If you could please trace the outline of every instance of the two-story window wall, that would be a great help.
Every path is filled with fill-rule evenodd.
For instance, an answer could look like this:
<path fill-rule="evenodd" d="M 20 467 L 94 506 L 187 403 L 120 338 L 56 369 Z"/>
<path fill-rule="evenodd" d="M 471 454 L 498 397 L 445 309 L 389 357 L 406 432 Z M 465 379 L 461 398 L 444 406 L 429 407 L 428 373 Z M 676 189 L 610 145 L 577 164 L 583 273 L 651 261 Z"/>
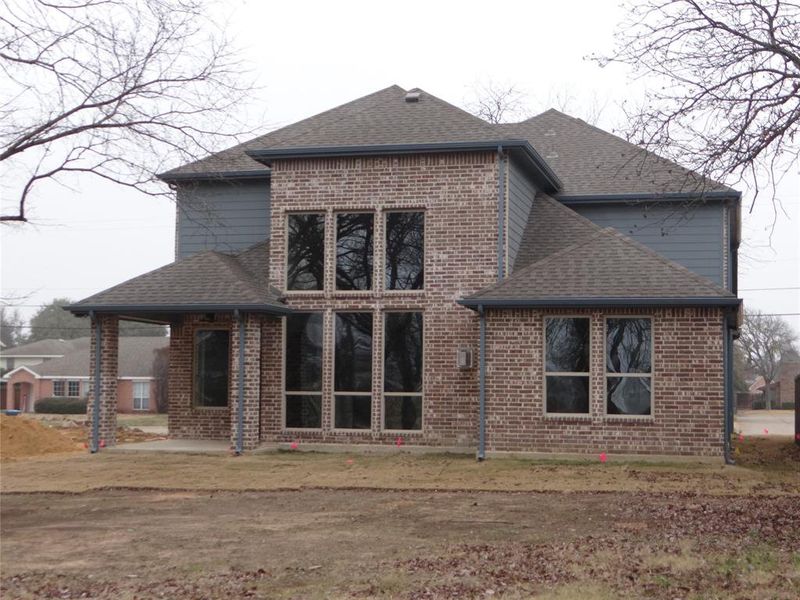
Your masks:
<path fill-rule="evenodd" d="M 425 263 L 424 242 L 425 213 L 419 210 L 355 211 L 286 214 L 286 288 L 288 293 L 327 292 L 323 295 L 312 294 L 304 302 L 304 311 L 287 317 L 285 325 L 283 426 L 288 429 L 321 429 L 325 421 L 338 430 L 420 431 L 423 419 L 423 313 L 393 305 L 396 292 L 423 292 Z M 371 300 L 359 301 L 356 311 L 344 309 L 353 292 L 373 291 Z M 330 388 L 324 388 L 323 374 L 326 361 L 330 366 Z M 376 326 L 382 334 L 382 343 L 374 343 Z M 330 406 L 330 420 L 326 421 L 323 414 L 324 406 Z M 332 228 L 333 234 L 326 237 L 326 227 Z M 372 393 L 376 383 L 379 391 L 375 398 Z M 331 332 L 325 335 L 326 320 Z M 333 273 L 333 278 L 326 280 L 326 273 Z M 328 321 L 324 315 L 326 311 L 332 316 Z M 375 364 L 383 366 L 373 373 Z M 376 245 L 376 236 L 384 243 Z M 327 393 L 330 403 L 323 402 Z"/>

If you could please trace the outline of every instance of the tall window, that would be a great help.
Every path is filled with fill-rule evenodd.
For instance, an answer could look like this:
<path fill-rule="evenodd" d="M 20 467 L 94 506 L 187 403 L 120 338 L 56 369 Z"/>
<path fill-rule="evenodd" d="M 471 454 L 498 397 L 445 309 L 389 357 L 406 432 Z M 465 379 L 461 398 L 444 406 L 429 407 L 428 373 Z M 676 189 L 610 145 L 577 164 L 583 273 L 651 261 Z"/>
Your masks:
<path fill-rule="evenodd" d="M 336 428 L 347 429 L 371 429 L 371 410 L 373 313 L 355 312 L 353 313 L 336 313 L 335 328 L 334 393 L 334 424 Z"/>
<path fill-rule="evenodd" d="M 201 407 L 223 407 L 228 405 L 228 391 L 230 371 L 230 336 L 228 330 L 216 329 L 195 330 L 194 369 L 194 405 Z"/>
<path fill-rule="evenodd" d="M 424 285 L 424 212 L 386 212 L 386 237 L 385 286 L 386 290 L 410 290 L 423 289 Z"/>
<path fill-rule="evenodd" d="M 337 214 L 336 273 L 336 289 L 341 290 L 372 290 L 373 268 L 373 229 L 374 215 L 370 213 Z"/>
<path fill-rule="evenodd" d="M 607 414 L 630 415 L 650 415 L 652 410 L 652 333 L 651 318 L 608 318 L 606 322 L 606 393 L 607 397 L 606 410 Z"/>
<path fill-rule="evenodd" d="M 589 413 L 589 370 L 590 336 L 589 318 L 579 317 L 558 317 L 545 319 L 545 372 L 546 412 L 551 413 Z"/>
<path fill-rule="evenodd" d="M 80 397 L 80 381 L 75 380 L 71 380 L 67 382 L 67 395 L 70 397 Z"/>
<path fill-rule="evenodd" d="M 323 313 L 296 313 L 286 317 L 285 390 L 285 427 L 290 428 L 321 428 L 322 402 L 322 363 Z"/>
<path fill-rule="evenodd" d="M 53 397 L 62 397 L 66 396 L 66 382 L 63 380 L 53 380 Z"/>
<path fill-rule="evenodd" d="M 385 327 L 384 354 L 384 429 L 393 430 L 418 430 L 422 428 L 422 389 L 423 367 L 423 314 L 419 312 L 391 312 L 385 314 L 384 323 Z"/>
<path fill-rule="evenodd" d="M 149 411 L 150 387 L 150 381 L 135 381 L 133 384 L 133 410 L 146 411 Z"/>
<path fill-rule="evenodd" d="M 325 216 L 323 212 L 313 214 L 289 214 L 287 220 L 287 290 L 324 290 L 324 256 L 325 234 Z"/>

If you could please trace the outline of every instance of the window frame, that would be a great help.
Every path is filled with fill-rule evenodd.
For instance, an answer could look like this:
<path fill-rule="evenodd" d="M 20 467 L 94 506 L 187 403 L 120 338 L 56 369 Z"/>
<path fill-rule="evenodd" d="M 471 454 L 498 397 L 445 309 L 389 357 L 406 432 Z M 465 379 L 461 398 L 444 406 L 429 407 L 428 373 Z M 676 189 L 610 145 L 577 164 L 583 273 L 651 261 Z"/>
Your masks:
<path fill-rule="evenodd" d="M 375 275 L 376 271 L 377 256 L 376 249 L 376 234 L 379 230 L 376 226 L 376 219 L 377 211 L 366 208 L 363 209 L 343 210 L 337 209 L 333 211 L 332 216 L 334 229 L 333 238 L 333 290 L 336 295 L 358 295 L 371 294 L 377 291 L 376 279 Z M 364 289 L 342 289 L 338 288 L 338 264 L 339 224 L 338 219 L 340 215 L 356 215 L 359 214 L 368 214 L 372 215 L 372 266 L 370 275 L 371 283 L 371 287 Z"/>
<path fill-rule="evenodd" d="M 629 419 L 644 420 L 653 419 L 655 415 L 654 404 L 655 398 L 654 394 L 655 372 L 655 333 L 654 329 L 655 321 L 653 315 L 643 314 L 606 314 L 603 319 L 603 417 L 610 419 Z M 650 321 L 650 373 L 609 373 L 607 369 L 607 362 L 608 358 L 607 349 L 608 319 L 627 319 L 631 320 L 646 319 Z M 613 414 L 608 412 L 608 377 L 615 377 L 619 378 L 632 377 L 650 378 L 651 382 L 650 389 L 650 414 L 637 415 L 629 414 Z"/>
<path fill-rule="evenodd" d="M 326 356 L 325 345 L 326 321 L 326 312 L 324 309 L 318 310 L 309 309 L 296 311 L 292 314 L 321 314 L 322 318 L 321 368 L 322 370 L 320 388 L 320 392 L 298 391 L 287 391 L 286 369 L 287 347 L 288 317 L 282 320 L 282 355 L 281 378 L 282 395 L 281 410 L 281 427 L 282 431 L 295 432 L 318 432 L 323 430 L 324 420 L 325 361 Z M 287 395 L 298 395 L 300 396 L 319 395 L 320 399 L 320 428 L 289 427 L 286 424 Z"/>
<path fill-rule="evenodd" d="M 380 269 L 380 280 L 381 290 L 384 294 L 391 295 L 415 295 L 424 294 L 427 288 L 426 284 L 427 262 L 427 243 L 425 243 L 427 235 L 427 211 L 421 207 L 404 207 L 402 208 L 384 208 L 382 211 L 382 247 Z M 395 213 L 421 213 L 423 216 L 423 247 L 422 254 L 423 286 L 418 289 L 409 289 L 405 290 L 388 288 L 386 284 L 387 251 L 387 241 L 388 229 L 387 225 L 388 215 Z"/>
<path fill-rule="evenodd" d="M 542 384 L 542 411 L 545 417 L 570 418 L 584 419 L 591 418 L 592 412 L 592 316 L 585 314 L 549 314 L 544 316 L 542 323 L 542 371 L 543 375 Z M 578 318 L 587 320 L 589 324 L 588 331 L 589 336 L 588 345 L 589 349 L 588 372 L 547 372 L 547 322 L 551 319 L 578 319 Z M 547 411 L 547 376 L 576 376 L 586 377 L 588 382 L 588 409 L 586 413 L 551 412 Z"/>
<path fill-rule="evenodd" d="M 193 410 L 208 410 L 213 411 L 230 410 L 231 402 L 231 379 L 233 371 L 233 364 L 232 347 L 233 335 L 230 326 L 224 325 L 202 324 L 193 328 L 191 333 L 192 339 L 192 372 L 191 395 L 191 406 Z M 228 389 L 226 399 L 226 404 L 221 406 L 208 406 L 197 404 L 196 390 L 197 376 L 197 340 L 196 335 L 198 331 L 206 331 L 209 330 L 216 330 L 227 331 L 229 338 L 228 365 Z"/>
<path fill-rule="evenodd" d="M 62 398 L 66 397 L 67 387 L 67 380 L 61 379 L 54 379 L 52 383 L 52 394 L 54 398 Z M 61 394 L 57 393 L 56 388 L 58 384 L 61 388 Z"/>
<path fill-rule="evenodd" d="M 381 311 L 382 330 L 381 349 L 381 367 L 380 377 L 382 386 L 381 393 L 380 420 L 380 430 L 387 433 L 406 434 L 422 434 L 425 429 L 425 387 L 426 347 L 426 333 L 427 329 L 425 311 L 420 308 L 411 310 L 405 309 L 388 309 Z M 392 313 L 420 313 L 422 320 L 422 335 L 421 346 L 422 354 L 421 387 L 421 392 L 385 392 L 385 367 L 386 345 L 386 315 Z M 421 398 L 420 429 L 390 429 L 385 427 L 385 400 L 387 396 L 401 397 L 410 396 Z"/>
<path fill-rule="evenodd" d="M 132 380 L 132 410 L 139 412 L 150 412 L 151 384 L 151 380 Z M 146 396 L 137 396 L 137 386 L 142 387 L 146 390 Z M 137 400 L 143 400 L 143 399 L 147 401 L 147 405 L 145 408 L 139 407 L 137 409 Z"/>
<path fill-rule="evenodd" d="M 283 269 L 284 293 L 288 295 L 322 295 L 326 293 L 328 286 L 327 261 L 329 260 L 328 241 L 329 215 L 330 211 L 326 210 L 289 210 L 284 213 L 284 252 Z M 289 274 L 289 221 L 292 216 L 301 216 L 304 215 L 323 215 L 323 252 L 322 263 L 323 275 L 322 288 L 310 290 L 296 289 L 290 289 L 288 280 Z"/>
<path fill-rule="evenodd" d="M 331 425 L 330 430 L 334 432 L 354 434 L 371 434 L 375 429 L 374 415 L 375 403 L 375 382 L 376 378 L 375 365 L 375 315 L 380 313 L 376 310 L 363 310 L 343 308 L 332 310 L 332 334 L 331 339 L 332 343 L 331 352 Z M 337 317 L 339 313 L 346 314 L 359 313 L 370 314 L 372 318 L 372 337 L 370 357 L 371 363 L 371 379 L 369 392 L 336 391 L 336 355 Z M 361 429 L 357 428 L 341 428 L 336 426 L 336 408 L 337 396 L 363 396 L 370 397 L 370 427 Z"/>
<path fill-rule="evenodd" d="M 81 381 L 73 379 L 66 381 L 66 397 L 71 398 L 81 398 Z M 73 386 L 77 386 L 77 392 L 73 394 Z"/>

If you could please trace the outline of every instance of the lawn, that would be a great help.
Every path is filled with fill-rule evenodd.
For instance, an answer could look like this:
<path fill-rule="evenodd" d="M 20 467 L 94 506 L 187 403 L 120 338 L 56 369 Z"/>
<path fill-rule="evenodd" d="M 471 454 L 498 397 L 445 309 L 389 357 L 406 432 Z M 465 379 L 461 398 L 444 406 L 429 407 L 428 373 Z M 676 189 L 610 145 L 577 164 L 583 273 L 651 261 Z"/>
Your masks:
<path fill-rule="evenodd" d="M 376 456 L 287 452 L 239 457 L 153 454 L 77 453 L 3 462 L 2 469 L 2 598 L 119 598 L 531 598 L 797 598 L 800 593 L 800 451 L 786 438 L 753 438 L 741 445 L 737 468 L 710 464 L 657 464 L 587 461 L 561 462 L 497 459 L 479 463 L 466 456 L 397 454 Z"/>

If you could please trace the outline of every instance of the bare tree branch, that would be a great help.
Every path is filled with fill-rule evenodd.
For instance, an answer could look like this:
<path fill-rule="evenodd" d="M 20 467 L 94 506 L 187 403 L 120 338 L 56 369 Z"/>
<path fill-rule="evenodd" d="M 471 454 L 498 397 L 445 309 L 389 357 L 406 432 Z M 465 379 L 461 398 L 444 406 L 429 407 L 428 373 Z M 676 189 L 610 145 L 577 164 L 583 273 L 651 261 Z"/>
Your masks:
<path fill-rule="evenodd" d="M 0 221 L 27 221 L 26 205 L 40 182 L 77 174 L 91 174 L 152 195 L 169 194 L 154 174 L 168 166 L 190 162 L 237 141 L 241 135 L 254 133 L 231 116 L 253 88 L 235 50 L 209 16 L 209 0 L 93 0 L 50 2 L 43 0 L 10 0 L 0 6 L 0 74 L 7 83 L 0 87 L 0 179 L 5 198 L 16 198 L 14 212 L 0 215 Z"/>

